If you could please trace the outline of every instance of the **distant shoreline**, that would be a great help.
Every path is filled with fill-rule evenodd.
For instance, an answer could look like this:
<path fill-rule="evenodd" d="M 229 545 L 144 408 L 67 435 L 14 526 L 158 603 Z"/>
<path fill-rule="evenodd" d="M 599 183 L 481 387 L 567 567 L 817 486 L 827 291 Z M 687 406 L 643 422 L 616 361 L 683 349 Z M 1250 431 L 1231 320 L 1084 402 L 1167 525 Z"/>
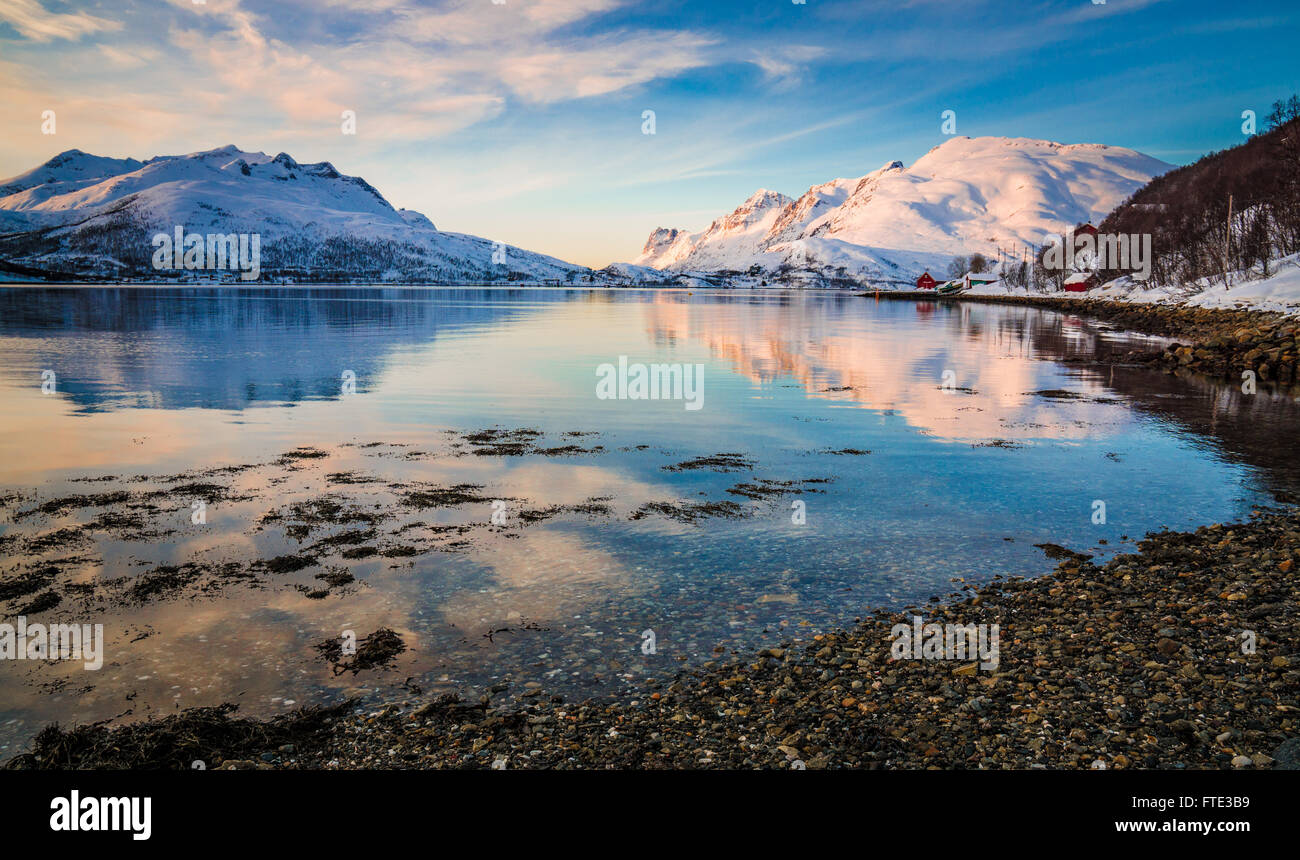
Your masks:
<path fill-rule="evenodd" d="M 619 283 L 547 284 L 532 283 L 380 284 L 173 283 L 45 282 L 21 283 L 0 281 L 0 289 L 43 289 L 242 290 L 448 290 L 452 289 L 601 291 L 640 290 L 692 294 L 778 292 L 823 293 L 893 301 L 1006 304 L 1087 316 L 1138 333 L 1178 339 L 1165 353 L 1156 355 L 1132 353 L 1112 360 L 1160 364 L 1172 371 L 1182 369 L 1235 380 L 1249 370 L 1259 381 L 1289 385 L 1300 382 L 1300 317 L 1273 311 L 1220 308 L 1202 308 L 1168 304 L 1118 302 L 1101 298 L 1052 296 L 971 294 L 939 295 L 932 291 L 793 286 L 693 287 Z"/>
<path fill-rule="evenodd" d="M 1243 380 L 1242 374 L 1250 372 L 1261 382 L 1292 384 L 1300 382 L 1300 347 L 1295 338 L 1300 332 L 1300 318 L 1278 312 L 1245 309 L 1205 308 L 1149 303 L 1128 303 L 1099 298 L 1069 298 L 1062 296 L 1007 296 L 976 294 L 937 295 L 930 291 L 857 291 L 859 297 L 914 301 L 957 302 L 1019 305 L 1085 316 L 1131 331 L 1179 340 L 1154 359 L 1169 371 L 1189 370 L 1226 379 Z M 1134 354 L 1127 358 L 1145 362 L 1146 357 Z"/>

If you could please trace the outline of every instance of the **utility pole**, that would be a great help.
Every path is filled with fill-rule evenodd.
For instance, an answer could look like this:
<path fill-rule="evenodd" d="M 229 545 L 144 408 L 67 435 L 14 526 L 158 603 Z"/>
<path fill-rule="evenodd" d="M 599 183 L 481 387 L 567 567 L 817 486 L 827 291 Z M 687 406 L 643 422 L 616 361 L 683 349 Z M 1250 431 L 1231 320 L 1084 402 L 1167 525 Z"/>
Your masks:
<path fill-rule="evenodd" d="M 1229 280 L 1229 260 L 1231 240 L 1231 225 L 1233 202 L 1233 197 L 1231 193 L 1229 196 L 1228 215 L 1225 236 L 1225 254 L 1224 273 L 1225 291 L 1230 289 Z"/>

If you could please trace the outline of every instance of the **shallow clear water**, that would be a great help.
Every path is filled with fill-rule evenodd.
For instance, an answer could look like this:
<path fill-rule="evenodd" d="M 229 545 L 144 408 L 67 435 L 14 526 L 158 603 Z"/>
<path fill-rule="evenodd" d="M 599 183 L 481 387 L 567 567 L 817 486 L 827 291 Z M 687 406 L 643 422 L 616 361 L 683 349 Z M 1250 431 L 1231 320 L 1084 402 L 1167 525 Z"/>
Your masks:
<path fill-rule="evenodd" d="M 103 623 L 106 665 L 93 673 L 64 662 L 0 661 L 0 752 L 16 752 L 44 722 L 138 717 L 231 700 L 255 715 L 359 692 L 390 699 L 406 689 L 479 691 L 497 681 L 572 695 L 610 692 L 632 679 L 848 623 L 872 606 L 902 606 L 997 576 L 1039 575 L 1052 567 L 1033 544 L 1048 542 L 1103 555 L 1128 549 L 1146 532 L 1234 519 L 1300 485 L 1287 459 L 1299 415 L 1289 393 L 1242 394 L 1230 386 L 1089 361 L 1112 350 L 1160 349 L 1164 343 L 1051 312 L 1009 306 L 874 300 L 842 293 L 578 290 L 124 289 L 0 290 L 0 541 L 0 581 L 54 563 L 63 602 L 28 621 Z M 597 399 L 597 366 L 620 358 L 703 365 L 703 408 L 689 411 L 682 401 Z M 353 526 L 328 524 L 304 536 L 268 514 L 325 497 L 380 518 L 378 547 L 411 551 L 349 560 L 318 542 Z M 167 564 L 239 565 L 293 553 L 312 555 L 312 566 L 251 581 L 211 579 L 141 600 L 120 600 L 120 586 Z M 43 546 L 38 538 L 95 520 L 102 508 L 31 513 L 48 499 L 123 489 L 149 498 L 145 525 L 131 535 L 101 527 Z M 313 646 L 350 628 L 362 636 L 383 626 L 398 632 L 409 647 L 389 668 L 336 675 Z M 536 444 L 579 451 L 483 456 L 464 436 L 492 428 L 537 430 Z M 682 522 L 640 508 L 649 502 L 736 502 L 745 516 Z M 414 511 L 400 501 L 414 486 L 480 486 L 474 502 Z M 196 525 L 180 474 L 229 487 Z M 717 453 L 738 453 L 753 463 L 734 472 L 663 468 Z M 594 501 L 608 509 L 523 522 L 521 512 Z M 761 481 L 790 482 L 757 499 L 729 491 Z M 320 572 L 349 572 L 356 581 L 320 594 Z M 282 460 L 284 453 L 306 445 L 322 456 Z M 642 653 L 644 630 L 654 630 L 657 653 Z M 42 392 L 42 371 L 54 371 L 54 391 Z M 1094 523 L 1095 502 L 1105 502 L 1106 523 Z M 492 523 L 497 498 L 508 519 Z M 22 599 L 0 604 L 13 617 Z"/>

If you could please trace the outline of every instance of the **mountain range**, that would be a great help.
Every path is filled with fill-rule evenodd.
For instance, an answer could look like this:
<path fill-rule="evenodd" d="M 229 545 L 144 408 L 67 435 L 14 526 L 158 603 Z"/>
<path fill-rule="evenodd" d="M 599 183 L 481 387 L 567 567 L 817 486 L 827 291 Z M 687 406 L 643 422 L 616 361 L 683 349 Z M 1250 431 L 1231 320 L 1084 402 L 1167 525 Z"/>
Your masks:
<path fill-rule="evenodd" d="M 814 185 L 797 198 L 760 188 L 732 212 L 716 219 L 700 233 L 661 227 L 651 233 L 634 265 L 675 272 L 757 271 L 766 274 L 818 273 L 870 284 L 910 284 L 922 270 L 945 271 L 952 256 L 979 252 L 996 259 L 1000 250 L 1018 257 L 1025 249 L 1084 222 L 1098 222 L 1128 196 L 1174 166 L 1130 149 L 1096 144 L 1066 144 L 1024 138 L 955 137 L 934 148 L 909 167 L 895 160 L 865 175 Z"/>
<path fill-rule="evenodd" d="M 12 273 L 120 279 L 175 280 L 232 280 L 237 273 L 216 271 L 160 271 L 154 266 L 152 237 L 181 227 L 190 234 L 259 234 L 263 281 L 414 282 L 574 281 L 586 277 L 591 270 L 550 257 L 466 234 L 441 231 L 422 213 L 393 207 L 378 190 L 359 177 L 343 175 L 329 163 L 300 164 L 285 152 L 272 157 L 227 146 L 218 149 L 143 161 L 99 157 L 76 150 L 64 152 L 39 167 L 0 183 L 0 259 Z"/>
<path fill-rule="evenodd" d="M 394 207 L 363 178 L 341 174 L 328 161 L 301 165 L 285 152 L 272 157 L 231 147 L 145 160 L 106 158 L 71 149 L 26 173 L 0 183 L 0 278 L 199 282 L 237 279 L 237 272 L 158 269 L 151 239 L 180 227 L 190 234 L 255 234 L 260 236 L 260 280 L 272 282 L 386 283 L 600 282 L 605 283 L 847 283 L 889 287 L 910 285 L 922 269 L 944 272 L 953 255 L 1019 253 L 1082 222 L 1096 222 L 1171 165 L 1129 149 L 1095 144 L 1065 144 L 1024 138 L 954 137 L 909 166 L 895 160 L 866 175 L 815 185 L 796 198 L 763 188 L 699 233 L 665 227 L 652 231 L 639 258 L 594 272 L 586 267 L 475 236 L 438 230 L 424 214 Z"/>

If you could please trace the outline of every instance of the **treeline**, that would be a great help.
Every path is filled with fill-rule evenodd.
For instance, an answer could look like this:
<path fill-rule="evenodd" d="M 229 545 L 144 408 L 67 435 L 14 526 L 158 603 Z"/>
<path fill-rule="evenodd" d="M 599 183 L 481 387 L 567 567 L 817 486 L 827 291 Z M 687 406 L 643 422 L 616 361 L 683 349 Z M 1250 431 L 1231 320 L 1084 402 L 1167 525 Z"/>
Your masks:
<path fill-rule="evenodd" d="M 1043 263 L 1044 248 L 1039 248 L 1036 264 L 1010 256 L 997 262 L 998 277 L 1007 285 L 1044 293 L 1061 289 L 1066 272 L 1049 270 Z M 993 271 L 996 263 L 982 254 L 976 253 L 969 256 L 955 256 L 948 266 L 948 277 L 952 279 L 960 278 L 967 273 L 980 274 Z"/>
<path fill-rule="evenodd" d="M 1254 267 L 1268 275 L 1268 260 L 1300 252 L 1300 97 L 1275 102 L 1265 121 L 1267 130 L 1238 146 L 1205 156 L 1196 162 L 1153 179 L 1112 212 L 1098 228 L 1102 234 L 1151 234 L 1153 253 L 1151 286 L 1176 286 Z M 1117 270 L 1097 273 L 1105 280 L 1125 274 Z"/>
<path fill-rule="evenodd" d="M 962 256 L 955 256 L 950 263 L 948 269 L 948 275 L 950 279 L 960 278 L 968 272 L 978 274 L 986 272 L 990 266 L 989 260 L 983 254 L 975 253 L 968 257 Z"/>
<path fill-rule="evenodd" d="M 101 279 L 130 275 L 151 265 L 153 248 L 140 237 L 146 234 L 146 224 L 130 205 L 135 197 L 127 197 L 88 223 L 18 232 L 0 235 L 0 259 L 11 270 L 47 271 L 55 275 Z"/>

